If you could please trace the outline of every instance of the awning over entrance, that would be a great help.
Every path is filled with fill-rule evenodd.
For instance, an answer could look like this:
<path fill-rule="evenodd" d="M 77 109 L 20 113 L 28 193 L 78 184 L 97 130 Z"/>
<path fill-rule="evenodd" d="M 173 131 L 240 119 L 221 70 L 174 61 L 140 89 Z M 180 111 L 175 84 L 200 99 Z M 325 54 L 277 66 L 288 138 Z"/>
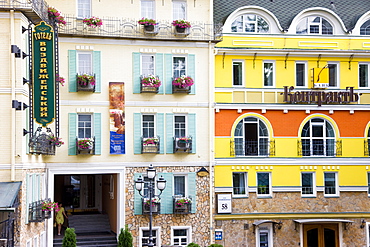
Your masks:
<path fill-rule="evenodd" d="M 0 211 L 13 211 L 15 210 L 14 205 L 16 199 L 21 185 L 21 182 L 0 182 Z"/>
<path fill-rule="evenodd" d="M 268 223 L 278 224 L 280 223 L 275 221 L 269 220 L 258 220 L 260 221 L 256 221 L 252 224 L 255 226 L 257 226 L 261 224 Z"/>
<path fill-rule="evenodd" d="M 297 219 L 293 221 L 301 224 L 310 223 L 340 223 L 338 222 L 345 223 L 353 223 L 354 221 L 342 219 Z"/>

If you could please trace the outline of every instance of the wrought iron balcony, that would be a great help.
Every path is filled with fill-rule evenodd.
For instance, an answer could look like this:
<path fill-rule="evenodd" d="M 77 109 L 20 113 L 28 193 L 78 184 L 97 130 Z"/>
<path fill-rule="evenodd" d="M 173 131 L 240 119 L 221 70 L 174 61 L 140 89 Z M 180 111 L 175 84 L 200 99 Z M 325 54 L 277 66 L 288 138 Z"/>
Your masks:
<path fill-rule="evenodd" d="M 76 137 L 76 154 L 88 154 L 95 155 L 95 137 L 89 138 L 80 138 Z"/>
<path fill-rule="evenodd" d="M 244 141 L 242 138 L 238 139 L 239 138 L 235 138 L 235 140 L 232 140 L 230 144 L 230 151 L 231 149 L 230 155 L 235 157 L 236 156 L 238 157 L 243 156 L 274 156 L 275 154 L 275 140 L 269 140 L 266 138 L 261 138 L 257 141 L 251 140 Z"/>
<path fill-rule="evenodd" d="M 42 222 L 43 220 L 51 218 L 51 211 L 47 210 L 42 210 L 43 201 L 44 202 L 50 202 L 50 199 L 46 200 L 42 200 L 33 202 L 29 204 L 29 222 Z"/>
<path fill-rule="evenodd" d="M 173 210 L 174 214 L 189 214 L 191 213 L 192 199 L 190 196 L 186 197 L 180 196 L 173 196 Z"/>
<path fill-rule="evenodd" d="M 145 30 L 143 25 L 138 24 L 138 20 L 122 18 L 102 18 L 103 25 L 97 28 L 91 28 L 84 24 L 82 18 L 78 18 L 73 15 L 64 15 L 66 24 L 59 27 L 59 36 L 71 35 L 112 37 L 117 38 L 134 38 L 158 40 L 176 40 L 180 39 L 182 40 L 205 41 L 219 41 L 222 39 L 221 30 L 222 32 L 221 26 L 214 26 L 213 24 L 209 24 L 198 22 L 192 22 L 192 27 L 186 30 L 186 35 L 180 35 L 172 25 L 170 20 L 159 20 L 157 25 L 153 31 L 149 31 Z"/>
<path fill-rule="evenodd" d="M 330 156 L 334 157 L 343 155 L 342 154 L 342 141 L 336 141 L 333 139 L 313 139 L 315 140 L 307 139 L 301 139 L 303 140 L 298 140 L 297 145 L 298 152 L 298 156 Z"/>
<path fill-rule="evenodd" d="M 141 145 L 142 149 L 141 152 L 142 154 L 147 153 L 159 153 L 160 149 L 160 137 L 158 136 L 154 136 L 156 137 L 151 137 L 147 138 L 141 137 Z"/>
<path fill-rule="evenodd" d="M 51 155 L 55 155 L 56 147 L 52 142 L 50 138 L 54 136 L 49 128 L 48 128 L 46 132 L 42 131 L 42 127 L 38 127 L 34 135 L 30 138 L 29 145 L 30 148 L 29 153 L 32 154 Z"/>
<path fill-rule="evenodd" d="M 192 149 L 192 137 L 190 136 L 186 136 L 188 137 L 183 137 L 177 138 L 179 137 L 174 137 L 174 143 L 173 145 L 174 149 L 174 153 L 191 153 Z"/>
<path fill-rule="evenodd" d="M 47 21 L 48 19 L 48 4 L 43 0 L 34 0 L 30 1 L 22 0 L 1 0 L 0 3 L 0 10 L 14 10 L 22 12 L 25 16 L 26 16 L 35 24 L 41 21 L 42 20 Z"/>

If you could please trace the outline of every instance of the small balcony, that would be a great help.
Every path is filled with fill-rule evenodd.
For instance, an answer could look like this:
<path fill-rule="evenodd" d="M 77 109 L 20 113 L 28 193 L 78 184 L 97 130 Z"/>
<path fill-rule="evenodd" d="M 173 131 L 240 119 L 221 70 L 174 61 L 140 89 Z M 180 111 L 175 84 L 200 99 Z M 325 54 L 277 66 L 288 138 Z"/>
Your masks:
<path fill-rule="evenodd" d="M 76 153 L 77 155 L 82 154 L 86 154 L 95 155 L 95 137 L 89 138 L 78 138 L 77 136 L 76 141 Z"/>
<path fill-rule="evenodd" d="M 58 143 L 55 142 L 55 137 L 58 141 L 59 139 L 60 138 L 56 138 L 49 128 L 47 128 L 46 132 L 41 129 L 43 128 L 39 127 L 38 127 L 36 131 L 32 137 L 30 138 L 29 145 L 29 152 L 30 154 L 49 155 L 55 155 L 56 151 L 56 147 L 60 147 L 62 144 L 62 142 Z"/>
<path fill-rule="evenodd" d="M 142 213 L 145 214 L 150 214 L 150 207 L 152 211 L 152 214 L 160 214 L 160 200 L 156 197 L 154 198 L 152 198 L 152 202 L 151 204 L 148 198 L 143 198 L 142 201 Z"/>
<path fill-rule="evenodd" d="M 82 91 L 89 92 L 95 92 L 95 83 L 96 85 L 95 77 L 95 73 L 94 75 L 84 74 L 81 75 L 77 74 L 76 78 L 77 86 L 77 90 L 78 92 Z"/>
<path fill-rule="evenodd" d="M 190 136 L 186 136 L 188 137 L 174 137 L 174 143 L 173 145 L 174 149 L 174 153 L 191 153 L 192 149 L 192 137 Z"/>
<path fill-rule="evenodd" d="M 302 156 L 306 157 L 311 156 L 324 156 L 337 157 L 342 155 L 342 141 L 336 141 L 333 139 L 326 139 L 322 138 L 324 139 L 306 139 L 298 140 L 297 145 L 298 152 L 298 156 Z"/>
<path fill-rule="evenodd" d="M 160 139 L 157 135 L 156 137 L 150 137 L 146 138 L 142 137 L 141 140 L 141 146 L 142 148 L 141 153 L 143 154 L 148 153 L 152 153 L 156 154 L 159 153 L 160 149 Z"/>
<path fill-rule="evenodd" d="M 51 218 L 52 212 L 52 211 L 42 209 L 42 206 L 44 202 L 50 202 L 50 200 L 43 200 L 39 201 L 33 202 L 29 204 L 29 222 L 42 222 L 43 220 Z"/>
<path fill-rule="evenodd" d="M 191 212 L 192 201 L 191 197 L 175 196 L 173 196 L 173 210 L 174 214 L 190 214 Z"/>
<path fill-rule="evenodd" d="M 9 10 L 13 10 L 20 11 L 31 20 L 33 24 L 36 24 L 43 20 L 43 21 L 47 21 L 48 19 L 48 6 L 47 2 L 43 0 L 31 1 L 21 1 L 7 0 L 3 0 L 1 1 L 0 2 L 0 10 L 4 10 L 2 9 Z"/>
<path fill-rule="evenodd" d="M 246 156 L 262 156 L 267 157 L 276 155 L 275 154 L 275 141 L 273 140 L 269 140 L 266 138 L 259 138 L 259 140 L 247 140 L 245 141 L 241 138 L 235 138 L 235 140 L 231 141 L 230 144 L 230 151 L 231 149 L 230 155 L 234 157 L 237 156 L 237 157 Z"/>

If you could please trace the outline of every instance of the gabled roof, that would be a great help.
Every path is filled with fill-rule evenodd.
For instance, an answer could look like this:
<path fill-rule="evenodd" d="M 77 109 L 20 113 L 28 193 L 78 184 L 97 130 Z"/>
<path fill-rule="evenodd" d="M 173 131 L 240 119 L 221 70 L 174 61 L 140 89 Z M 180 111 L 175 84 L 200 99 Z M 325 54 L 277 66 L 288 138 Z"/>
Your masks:
<path fill-rule="evenodd" d="M 370 0 L 214 0 L 214 23 L 223 23 L 230 14 L 237 9 L 244 6 L 258 6 L 267 9 L 275 15 L 279 21 L 283 29 L 288 29 L 294 17 L 305 9 L 312 8 L 325 8 L 330 10 L 337 14 L 342 20 L 347 30 L 352 30 L 355 25 L 358 18 L 370 10 Z"/>

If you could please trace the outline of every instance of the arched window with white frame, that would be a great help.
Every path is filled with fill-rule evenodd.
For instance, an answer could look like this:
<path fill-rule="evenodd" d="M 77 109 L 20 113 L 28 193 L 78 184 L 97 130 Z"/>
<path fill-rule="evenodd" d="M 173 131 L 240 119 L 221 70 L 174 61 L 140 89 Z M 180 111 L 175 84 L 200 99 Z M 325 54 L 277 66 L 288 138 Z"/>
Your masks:
<path fill-rule="evenodd" d="M 252 33 L 270 33 L 270 30 L 268 22 L 262 17 L 258 15 L 254 14 L 242 14 L 244 15 L 240 15 L 234 19 L 231 25 L 231 32 Z"/>
<path fill-rule="evenodd" d="M 296 34 L 314 34 L 329 35 L 333 35 L 333 27 L 331 23 L 326 19 L 322 17 L 318 16 L 309 16 L 304 18 L 298 23 L 298 24 L 296 28 Z"/>
<path fill-rule="evenodd" d="M 368 20 L 364 23 L 361 25 L 360 30 L 360 35 L 370 35 L 370 19 Z"/>

